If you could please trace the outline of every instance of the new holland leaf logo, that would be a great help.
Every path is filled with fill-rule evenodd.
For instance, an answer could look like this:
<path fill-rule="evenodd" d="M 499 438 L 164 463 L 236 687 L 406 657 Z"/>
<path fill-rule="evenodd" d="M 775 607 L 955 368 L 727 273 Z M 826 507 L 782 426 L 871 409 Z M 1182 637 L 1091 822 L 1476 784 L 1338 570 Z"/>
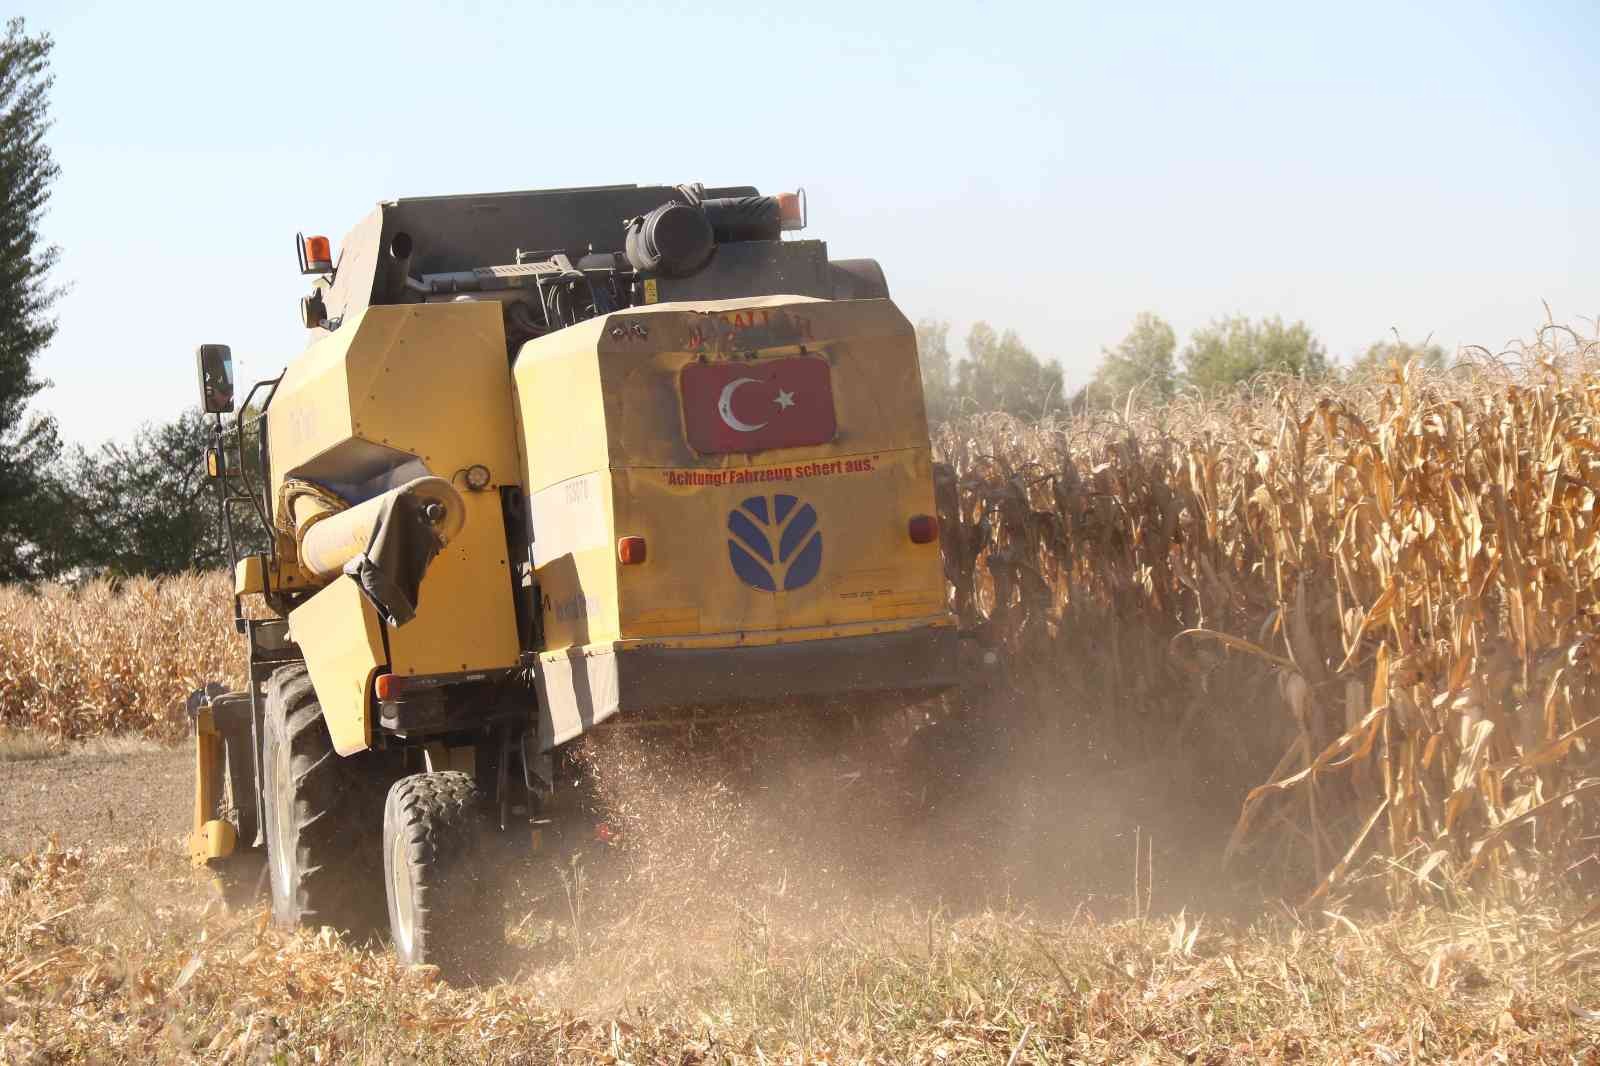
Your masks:
<path fill-rule="evenodd" d="M 738 577 L 752 587 L 763 591 L 794 590 L 809 584 L 819 573 L 822 553 L 822 540 L 814 508 L 790 495 L 781 494 L 770 497 L 758 496 L 747 498 L 728 516 L 730 562 Z"/>

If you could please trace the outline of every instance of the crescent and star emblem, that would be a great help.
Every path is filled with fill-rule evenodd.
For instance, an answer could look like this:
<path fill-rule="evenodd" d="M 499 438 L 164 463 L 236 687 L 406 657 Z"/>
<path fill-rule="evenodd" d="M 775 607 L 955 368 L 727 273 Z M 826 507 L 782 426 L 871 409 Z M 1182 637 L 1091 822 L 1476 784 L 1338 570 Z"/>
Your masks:
<path fill-rule="evenodd" d="M 765 421 L 753 424 L 745 422 L 736 417 L 732 407 L 734 395 L 739 388 L 747 384 L 759 384 L 758 380 L 750 377 L 742 377 L 732 380 L 722 389 L 718 403 L 718 412 L 725 424 L 733 430 L 746 433 L 760 430 L 770 423 Z M 793 393 L 780 388 L 774 401 L 781 411 L 794 407 L 796 402 Z"/>

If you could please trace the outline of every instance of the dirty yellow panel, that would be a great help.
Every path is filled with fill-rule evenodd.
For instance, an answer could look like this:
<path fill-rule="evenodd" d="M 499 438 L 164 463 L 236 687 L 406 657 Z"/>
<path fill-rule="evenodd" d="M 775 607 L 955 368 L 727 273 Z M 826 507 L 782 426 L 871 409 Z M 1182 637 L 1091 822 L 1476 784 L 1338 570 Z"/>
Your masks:
<path fill-rule="evenodd" d="M 235 566 L 234 589 L 236 596 L 265 593 L 266 589 L 266 570 L 264 557 L 259 555 L 248 555 L 238 561 Z"/>
<path fill-rule="evenodd" d="M 366 311 L 346 362 L 354 432 L 364 440 L 420 457 L 431 472 L 463 488 L 461 473 L 474 464 L 489 468 L 492 486 L 521 484 L 512 411 L 511 384 L 500 304 L 493 301 L 375 307 Z"/>
<path fill-rule="evenodd" d="M 275 391 L 267 415 L 272 495 L 275 499 L 287 474 L 353 435 L 345 363 L 347 349 L 357 333 L 353 324 L 319 341 L 290 362 Z"/>
<path fill-rule="evenodd" d="M 606 468 L 609 463 L 604 406 L 596 347 L 606 319 L 596 318 L 523 344 L 513 368 L 514 396 L 527 489 L 531 493 L 566 480 Z"/>
<path fill-rule="evenodd" d="M 284 479 L 308 467 L 318 480 L 359 480 L 383 465 L 383 455 L 419 457 L 433 474 L 453 480 L 469 465 L 485 465 L 495 486 L 521 483 L 500 304 L 491 301 L 439 304 L 380 306 L 366 309 L 311 346 L 289 365 L 268 409 L 274 498 Z"/>
<path fill-rule="evenodd" d="M 666 304 L 614 313 L 530 342 L 520 351 L 514 370 L 518 432 L 526 468 L 547 651 L 647 638 L 667 643 L 704 638 L 717 642 L 831 635 L 838 627 L 925 624 L 946 615 L 944 578 L 937 544 L 911 544 L 906 524 L 914 514 L 934 514 L 932 470 L 913 329 L 893 304 L 885 300 L 836 303 L 783 296 L 748 300 Z M 757 453 L 698 454 L 687 444 L 679 376 L 691 363 L 788 358 L 803 354 L 828 361 L 838 431 L 829 442 Z M 620 566 L 615 545 L 623 537 L 644 537 L 649 555 L 642 565 Z"/>
<path fill-rule="evenodd" d="M 943 610 L 945 586 L 938 544 L 912 544 L 906 527 L 912 514 L 933 514 L 930 459 L 925 447 L 890 452 L 781 463 L 730 470 L 636 469 L 619 472 L 615 510 L 617 534 L 645 536 L 650 551 L 645 565 L 617 568 L 622 638 L 667 633 L 660 622 L 677 610 L 681 635 L 844 624 L 868 620 L 924 617 Z M 815 538 L 820 558 L 802 573 L 804 550 Z M 694 602 L 686 602 L 684 576 L 695 577 Z M 738 549 L 745 553 L 743 576 L 733 558 Z M 748 577 L 770 581 L 770 590 L 754 586 Z M 736 521 L 749 538 L 733 531 Z"/>
<path fill-rule="evenodd" d="M 371 740 L 371 705 L 369 696 L 372 679 L 385 663 L 380 619 L 353 580 L 341 577 L 289 613 L 289 634 L 302 651 L 336 751 L 344 756 L 369 748 Z"/>
<path fill-rule="evenodd" d="M 467 517 L 461 532 L 431 561 L 421 584 L 416 615 L 407 625 L 389 628 L 389 648 L 393 673 L 425 675 L 509 668 L 517 665 L 519 654 L 506 536 L 498 492 L 462 492 Z"/>
<path fill-rule="evenodd" d="M 613 525 L 613 476 L 608 472 L 593 472 L 567 479 L 533 493 L 529 501 L 534 531 L 534 559 L 540 591 L 544 646 L 551 649 L 614 640 L 619 634 L 617 606 L 618 568 L 616 540 L 620 534 Z"/>
<path fill-rule="evenodd" d="M 663 305 L 614 313 L 594 339 L 598 345 L 612 466 L 739 467 L 766 463 L 771 456 L 733 453 L 698 456 L 688 445 L 683 425 L 678 376 L 689 363 L 793 357 L 803 351 L 829 361 L 838 434 L 832 442 L 782 450 L 787 461 L 896 449 L 928 441 L 914 328 L 888 300 L 830 302 L 791 297 L 769 297 L 763 299 Z"/>

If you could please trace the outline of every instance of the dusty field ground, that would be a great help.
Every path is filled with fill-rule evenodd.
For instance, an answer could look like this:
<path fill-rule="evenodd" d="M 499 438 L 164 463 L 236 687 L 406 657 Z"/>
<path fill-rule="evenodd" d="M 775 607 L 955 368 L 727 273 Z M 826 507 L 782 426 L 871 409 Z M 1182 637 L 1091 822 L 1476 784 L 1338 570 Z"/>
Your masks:
<path fill-rule="evenodd" d="M 1052 830 L 1027 812 L 1060 791 L 1017 767 L 1009 786 L 984 780 L 985 802 L 939 811 L 886 778 L 863 786 L 860 763 L 833 755 L 727 768 L 719 774 L 636 744 L 601 755 L 622 838 L 586 849 L 561 864 L 525 862 L 506 872 L 508 946 L 472 987 L 452 987 L 428 970 L 401 971 L 381 943 L 345 944 L 331 933 L 276 931 L 259 902 L 229 911 L 188 867 L 179 845 L 191 772 L 181 750 L 88 751 L 0 764 L 0 1061 L 780 1063 L 1600 1062 L 1599 936 L 1584 907 L 1416 909 L 1369 918 L 1351 903 L 1300 913 L 1265 905 L 1242 881 L 1216 875 L 1214 842 L 1200 823 L 1164 824 L 1134 900 L 1134 816 L 1173 805 L 1173 775 L 1144 801 L 1113 778 L 1085 779 L 1076 795 L 1100 797 Z"/>
<path fill-rule="evenodd" d="M 119 743 L 91 742 L 86 744 L 41 746 L 22 758 L 6 758 L 5 744 L 0 741 L 0 853 L 23 854 L 55 834 L 60 845 L 96 847 L 128 843 L 148 835 L 165 841 L 187 833 L 193 784 L 192 752 L 145 741 L 130 740 Z"/>

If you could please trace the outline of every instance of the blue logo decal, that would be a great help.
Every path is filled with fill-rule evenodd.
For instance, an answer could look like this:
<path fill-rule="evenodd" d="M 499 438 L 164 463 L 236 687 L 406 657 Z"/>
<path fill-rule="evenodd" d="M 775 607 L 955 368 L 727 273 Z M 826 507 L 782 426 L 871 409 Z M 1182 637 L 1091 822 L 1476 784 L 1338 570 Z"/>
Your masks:
<path fill-rule="evenodd" d="M 756 496 L 745 499 L 728 517 L 730 561 L 735 572 L 745 583 L 758 590 L 774 592 L 780 587 L 786 591 L 799 589 L 815 579 L 820 569 L 822 540 L 814 508 L 790 495 L 781 494 L 771 497 Z"/>

